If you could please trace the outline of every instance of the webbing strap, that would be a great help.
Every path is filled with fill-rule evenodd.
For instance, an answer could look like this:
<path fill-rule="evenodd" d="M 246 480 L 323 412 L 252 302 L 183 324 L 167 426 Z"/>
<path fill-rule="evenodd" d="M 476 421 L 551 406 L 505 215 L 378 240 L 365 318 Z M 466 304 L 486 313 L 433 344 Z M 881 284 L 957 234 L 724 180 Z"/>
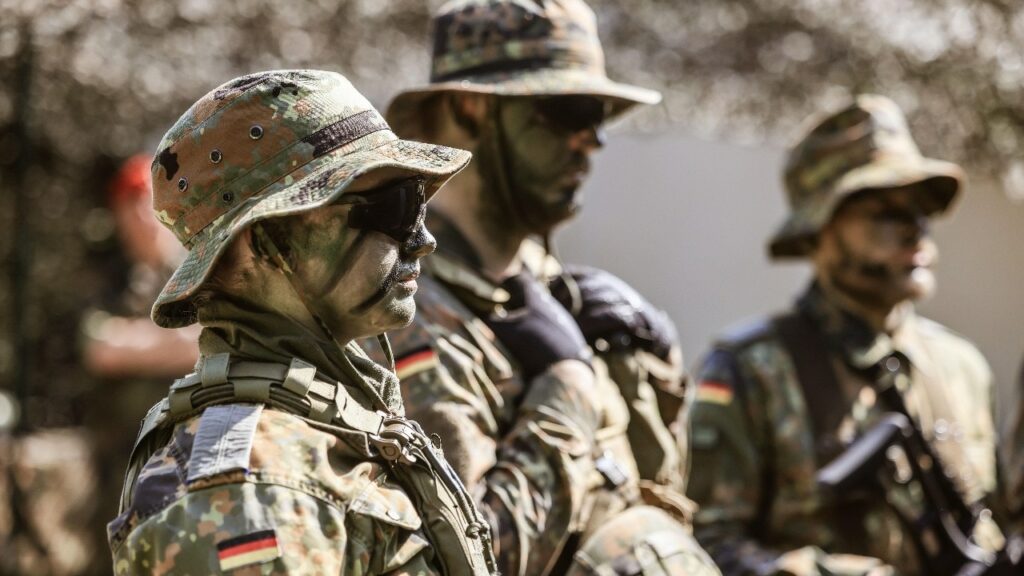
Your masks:
<path fill-rule="evenodd" d="M 231 362 L 230 355 L 220 354 L 204 358 L 198 371 L 176 380 L 170 388 L 168 396 L 152 407 L 143 420 L 132 454 L 133 461 L 140 446 L 146 437 L 162 425 L 182 420 L 209 405 L 236 402 L 259 402 L 313 421 L 328 424 L 337 423 L 355 431 L 376 435 L 381 431 L 385 416 L 366 408 L 350 397 L 346 388 L 336 382 L 317 379 L 317 372 L 314 366 L 299 359 L 293 359 L 290 365 L 264 362 L 240 361 Z"/>
<path fill-rule="evenodd" d="M 826 336 L 806 314 L 799 311 L 775 318 L 774 324 L 781 341 L 792 358 L 806 406 L 812 433 L 815 439 L 815 457 L 818 467 L 824 466 L 842 451 L 842 447 L 832 442 L 839 426 L 851 407 L 843 392 L 839 379 L 831 362 Z"/>
<path fill-rule="evenodd" d="M 230 358 L 228 353 L 224 353 L 204 358 L 200 371 L 202 386 L 210 386 L 228 382 Z"/>
<path fill-rule="evenodd" d="M 296 394 L 305 396 L 308 392 L 315 379 L 316 369 L 314 366 L 296 358 L 292 361 L 284 378 L 283 385 L 284 388 Z"/>

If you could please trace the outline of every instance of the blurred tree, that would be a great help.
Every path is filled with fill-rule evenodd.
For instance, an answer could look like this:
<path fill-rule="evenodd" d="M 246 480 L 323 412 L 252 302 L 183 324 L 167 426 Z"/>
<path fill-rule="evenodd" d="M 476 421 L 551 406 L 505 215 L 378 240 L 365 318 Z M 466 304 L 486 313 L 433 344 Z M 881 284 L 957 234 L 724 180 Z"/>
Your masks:
<path fill-rule="evenodd" d="M 428 74 L 428 16 L 439 2 L 388 0 L 0 0 L 0 241 L 4 271 L 0 291 L 0 382 L 14 382 L 20 366 L 30 388 L 23 417 L 34 427 L 79 423 L 74 401 L 92 384 L 77 365 L 77 317 L 86 304 L 115 289 L 122 263 L 114 255 L 113 224 L 104 204 L 106 182 L 119 160 L 140 151 L 151 152 L 163 131 L 195 99 L 226 79 L 253 70 L 286 67 L 314 67 L 341 71 L 380 107 L 398 88 L 423 82 Z M 928 154 L 961 162 L 973 173 L 1002 177 L 1010 194 L 1024 197 L 1024 162 L 1017 153 L 1024 130 L 1024 5 L 1014 0 L 694 0 L 684 2 L 594 0 L 612 76 L 663 90 L 666 102 L 626 120 L 632 130 L 654 131 L 670 124 L 688 132 L 755 143 L 776 142 L 793 136 L 809 114 L 838 104 L 852 93 L 872 90 L 894 97 L 908 113 L 919 142 Z M 19 197 L 29 209 L 18 213 Z"/>

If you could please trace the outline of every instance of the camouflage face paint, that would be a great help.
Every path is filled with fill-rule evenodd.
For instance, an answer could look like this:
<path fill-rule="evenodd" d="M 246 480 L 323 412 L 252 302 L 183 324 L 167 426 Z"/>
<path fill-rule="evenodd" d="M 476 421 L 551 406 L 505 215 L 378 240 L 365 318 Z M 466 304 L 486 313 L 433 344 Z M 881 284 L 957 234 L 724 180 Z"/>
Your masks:
<path fill-rule="evenodd" d="M 581 114 L 556 120 L 552 113 L 584 107 L 591 102 L 601 103 L 590 97 L 563 97 L 538 100 L 534 98 L 507 98 L 501 100 L 499 118 L 508 184 L 513 201 L 525 216 L 533 233 L 547 233 L 558 224 L 572 217 L 580 208 L 579 188 L 589 171 L 589 154 L 594 146 L 582 144 L 580 132 L 596 130 L 602 116 Z M 564 103 L 570 98 L 580 100 L 567 106 L 538 106 L 538 102 L 549 104 L 559 99 Z"/>
<path fill-rule="evenodd" d="M 937 250 L 929 235 L 928 221 L 919 208 L 913 188 L 902 188 L 855 196 L 841 206 L 827 230 L 829 250 L 833 251 L 827 270 L 831 283 L 857 300 L 871 306 L 891 306 L 906 300 L 916 300 L 929 296 L 934 290 L 934 275 L 930 268 L 936 259 Z"/>
<path fill-rule="evenodd" d="M 345 198 L 345 202 L 326 207 L 296 219 L 292 227 L 293 235 L 289 245 L 296 274 L 318 308 L 315 312 L 321 317 L 338 339 L 347 340 L 375 334 L 407 324 L 415 312 L 414 296 L 419 269 L 418 259 L 433 249 L 434 242 L 423 226 L 421 204 L 416 204 L 418 225 L 401 245 L 388 234 L 374 230 L 355 230 L 350 225 L 352 210 L 365 204 L 350 205 L 351 199 Z"/>

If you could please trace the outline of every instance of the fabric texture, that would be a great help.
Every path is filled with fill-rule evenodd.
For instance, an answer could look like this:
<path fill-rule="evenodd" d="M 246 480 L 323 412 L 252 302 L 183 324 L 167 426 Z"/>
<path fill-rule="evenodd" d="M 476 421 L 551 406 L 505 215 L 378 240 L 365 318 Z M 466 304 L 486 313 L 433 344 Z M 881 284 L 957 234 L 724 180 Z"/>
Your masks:
<path fill-rule="evenodd" d="M 654 104 L 662 100 L 659 92 L 609 80 L 607 76 L 594 13 L 582 0 L 457 0 L 442 7 L 434 18 L 432 67 L 429 85 L 403 91 L 390 103 L 386 117 L 400 132 L 420 123 L 420 104 L 433 95 L 448 92 L 464 92 L 513 96 L 591 95 L 608 103 L 607 118 L 614 118 L 637 104 Z"/>

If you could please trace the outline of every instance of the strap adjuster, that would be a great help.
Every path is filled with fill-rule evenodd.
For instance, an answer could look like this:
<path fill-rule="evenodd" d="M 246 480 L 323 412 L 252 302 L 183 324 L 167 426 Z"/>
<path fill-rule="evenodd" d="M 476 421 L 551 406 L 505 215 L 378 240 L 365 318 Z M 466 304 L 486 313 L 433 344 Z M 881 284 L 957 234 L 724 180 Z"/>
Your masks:
<path fill-rule="evenodd" d="M 230 360 L 230 355 L 226 353 L 222 353 L 204 358 L 200 372 L 202 385 L 205 387 L 219 384 L 223 384 L 228 382 Z"/>

